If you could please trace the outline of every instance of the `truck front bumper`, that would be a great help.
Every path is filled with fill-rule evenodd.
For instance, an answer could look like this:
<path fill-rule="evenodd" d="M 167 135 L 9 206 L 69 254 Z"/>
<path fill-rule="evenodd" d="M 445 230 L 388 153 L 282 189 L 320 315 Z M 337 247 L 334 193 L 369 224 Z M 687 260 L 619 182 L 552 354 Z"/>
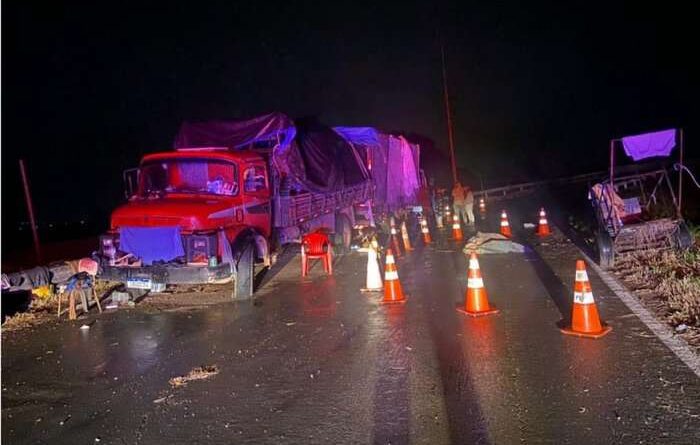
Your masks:
<path fill-rule="evenodd" d="M 223 263 L 213 267 L 205 266 L 167 265 L 159 265 L 136 267 L 103 266 L 103 270 L 99 277 L 106 280 L 117 281 L 125 283 L 136 283 L 140 281 L 158 284 L 207 284 L 224 283 L 232 281 L 234 274 L 234 268 L 228 263 Z"/>

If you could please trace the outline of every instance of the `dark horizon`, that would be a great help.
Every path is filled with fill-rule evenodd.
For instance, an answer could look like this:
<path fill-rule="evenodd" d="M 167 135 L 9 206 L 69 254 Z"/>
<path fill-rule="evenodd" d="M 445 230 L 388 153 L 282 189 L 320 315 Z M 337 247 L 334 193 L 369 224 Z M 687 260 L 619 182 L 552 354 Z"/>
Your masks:
<path fill-rule="evenodd" d="M 692 42 L 690 16 L 680 8 L 653 8 L 640 5 L 593 7 L 480 6 L 415 4 L 359 6 L 295 4 L 235 5 L 226 3 L 193 7 L 170 3 L 165 7 L 135 5 L 107 10 L 104 6 L 24 2 L 4 5 L 2 182 L 3 240 L 11 236 L 26 214 L 16 161 L 22 156 L 27 162 L 39 221 L 91 218 L 98 225 L 121 200 L 121 170 L 136 165 L 142 153 L 169 149 L 181 121 L 242 118 L 277 110 L 295 116 L 316 115 L 328 125 L 370 126 L 416 134 L 433 140 L 437 148 L 446 153 L 446 130 L 442 97 L 438 29 L 446 46 L 457 155 L 461 168 L 493 177 L 549 177 L 597 170 L 607 167 L 607 142 L 613 137 L 672 127 L 685 127 L 690 158 L 697 131 L 697 92 L 691 58 Z"/>

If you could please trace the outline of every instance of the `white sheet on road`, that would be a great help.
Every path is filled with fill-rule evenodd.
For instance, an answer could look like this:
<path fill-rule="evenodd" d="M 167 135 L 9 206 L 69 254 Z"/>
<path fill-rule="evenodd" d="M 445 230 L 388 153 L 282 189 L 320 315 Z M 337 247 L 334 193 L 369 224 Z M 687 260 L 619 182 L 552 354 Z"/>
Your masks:
<path fill-rule="evenodd" d="M 466 255 L 474 251 L 478 254 L 516 253 L 524 253 L 526 248 L 522 245 L 514 242 L 508 238 L 498 233 L 487 233 L 477 232 L 477 234 L 469 239 L 463 250 Z"/>

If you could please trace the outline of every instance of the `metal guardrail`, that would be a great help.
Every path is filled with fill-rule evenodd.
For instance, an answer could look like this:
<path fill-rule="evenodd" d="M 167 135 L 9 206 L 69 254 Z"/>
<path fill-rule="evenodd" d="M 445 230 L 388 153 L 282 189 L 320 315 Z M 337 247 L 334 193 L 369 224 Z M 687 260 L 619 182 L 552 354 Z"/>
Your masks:
<path fill-rule="evenodd" d="M 554 185 L 559 185 L 572 184 L 582 182 L 586 182 L 606 177 L 607 173 L 606 171 L 595 172 L 550 180 L 537 181 L 508 185 L 486 189 L 474 192 L 475 199 L 482 197 L 487 200 L 494 201 L 519 197 L 533 192 L 537 189 L 545 186 Z"/>

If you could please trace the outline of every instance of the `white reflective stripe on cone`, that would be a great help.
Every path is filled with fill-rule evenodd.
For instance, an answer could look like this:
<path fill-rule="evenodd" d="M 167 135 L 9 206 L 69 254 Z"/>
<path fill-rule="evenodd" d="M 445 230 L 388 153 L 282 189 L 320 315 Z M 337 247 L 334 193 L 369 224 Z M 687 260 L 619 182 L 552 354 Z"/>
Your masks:
<path fill-rule="evenodd" d="M 505 218 L 503 219 L 507 218 L 507 215 L 504 211 L 501 215 L 501 218 Z"/>
<path fill-rule="evenodd" d="M 583 271 L 576 271 L 575 280 L 579 282 L 588 281 L 588 278 L 587 273 L 584 269 Z"/>
<path fill-rule="evenodd" d="M 457 230 L 461 228 L 459 223 L 455 223 L 457 224 L 453 224 L 452 228 L 455 230 Z"/>
<path fill-rule="evenodd" d="M 391 235 L 397 235 L 397 232 L 395 228 L 393 226 L 391 229 Z"/>
<path fill-rule="evenodd" d="M 545 219 L 540 219 L 539 222 L 540 225 L 548 224 L 547 220 Z"/>
<path fill-rule="evenodd" d="M 395 260 L 393 255 L 388 255 L 386 258 L 386 264 L 395 264 Z"/>
<path fill-rule="evenodd" d="M 469 269 L 474 270 L 478 270 L 479 268 L 479 264 L 477 259 L 470 259 L 469 262 Z"/>
<path fill-rule="evenodd" d="M 574 303 L 583 304 L 592 304 L 596 301 L 594 301 L 593 293 L 591 292 L 586 292 L 582 293 L 578 292 L 574 292 Z"/>
<path fill-rule="evenodd" d="M 421 229 L 422 233 L 426 234 L 430 232 L 429 231 L 427 227 L 424 227 Z"/>
<path fill-rule="evenodd" d="M 483 280 L 482 278 L 468 278 L 468 287 L 471 288 L 482 288 L 484 287 Z"/>
<path fill-rule="evenodd" d="M 391 281 L 392 280 L 398 280 L 398 275 L 397 271 L 389 271 L 385 272 L 385 280 Z"/>
<path fill-rule="evenodd" d="M 500 225 L 502 226 L 500 227 L 504 227 L 509 226 L 509 225 L 508 221 L 501 221 Z"/>

